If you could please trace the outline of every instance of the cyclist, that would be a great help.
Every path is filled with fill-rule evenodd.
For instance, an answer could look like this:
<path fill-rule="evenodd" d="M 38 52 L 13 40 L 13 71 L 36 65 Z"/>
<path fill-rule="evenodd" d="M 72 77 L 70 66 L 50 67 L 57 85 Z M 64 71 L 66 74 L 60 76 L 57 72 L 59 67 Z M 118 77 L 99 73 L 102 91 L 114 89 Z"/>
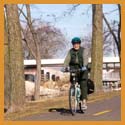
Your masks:
<path fill-rule="evenodd" d="M 65 71 L 67 68 L 74 69 L 78 69 L 87 67 L 88 63 L 88 54 L 86 50 L 84 49 L 86 48 L 81 47 L 81 39 L 78 37 L 74 37 L 71 42 L 73 46 L 74 47 L 70 49 L 65 59 L 64 63 Z M 87 71 L 77 73 L 77 78 L 76 76 L 77 81 L 80 85 L 81 92 L 80 103 L 81 101 L 81 106 L 82 110 L 86 110 L 87 108 L 87 83 L 88 75 L 88 71 L 86 70 Z M 71 74 L 70 77 L 70 82 L 72 83 L 73 80 Z"/>

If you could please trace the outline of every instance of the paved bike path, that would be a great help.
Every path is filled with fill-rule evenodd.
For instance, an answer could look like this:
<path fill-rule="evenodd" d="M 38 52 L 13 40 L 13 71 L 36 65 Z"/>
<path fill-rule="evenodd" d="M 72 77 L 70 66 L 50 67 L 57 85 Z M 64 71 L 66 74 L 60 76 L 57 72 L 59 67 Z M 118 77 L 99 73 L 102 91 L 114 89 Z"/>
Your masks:
<path fill-rule="evenodd" d="M 25 118 L 20 119 L 22 122 L 22 120 L 25 121 L 120 121 L 121 119 L 121 100 L 120 96 L 115 96 L 117 97 L 113 97 L 109 99 L 105 99 L 100 101 L 94 101 L 88 104 L 88 108 L 86 112 L 84 114 L 78 113 L 74 116 L 71 115 L 69 111 L 69 110 L 63 108 L 57 109 L 51 112 L 34 115 L 25 117 Z"/>

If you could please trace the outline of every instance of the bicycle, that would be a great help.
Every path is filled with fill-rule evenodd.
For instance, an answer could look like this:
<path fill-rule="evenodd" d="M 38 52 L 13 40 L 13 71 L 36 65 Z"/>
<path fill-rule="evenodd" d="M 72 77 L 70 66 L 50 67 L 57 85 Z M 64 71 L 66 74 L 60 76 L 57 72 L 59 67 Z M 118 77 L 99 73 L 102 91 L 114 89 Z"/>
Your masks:
<path fill-rule="evenodd" d="M 75 114 L 78 110 L 78 106 L 79 108 L 79 109 L 83 114 L 83 112 L 81 108 L 81 104 L 80 99 L 81 93 L 80 84 L 78 84 L 78 82 L 76 80 L 76 73 L 81 72 L 83 72 L 87 70 L 86 68 L 81 68 L 83 69 L 76 69 L 72 70 L 68 69 L 65 71 L 63 72 L 70 72 L 72 77 L 73 77 L 73 80 L 69 89 L 69 107 L 72 115 L 76 115 Z"/>

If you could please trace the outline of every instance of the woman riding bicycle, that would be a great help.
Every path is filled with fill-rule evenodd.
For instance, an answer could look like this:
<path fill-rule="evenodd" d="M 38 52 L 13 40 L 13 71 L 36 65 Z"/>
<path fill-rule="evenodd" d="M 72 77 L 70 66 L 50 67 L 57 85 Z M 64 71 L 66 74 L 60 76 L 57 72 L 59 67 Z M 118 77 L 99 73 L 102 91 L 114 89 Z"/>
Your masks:
<path fill-rule="evenodd" d="M 72 69 L 77 69 L 84 68 L 86 66 L 87 68 L 88 62 L 88 54 L 82 46 L 81 48 L 81 41 L 79 37 L 74 37 L 76 38 L 73 38 L 71 42 L 73 46 L 74 47 L 70 49 L 66 57 L 64 62 L 64 66 L 65 68 L 69 67 L 72 71 Z M 82 110 L 86 110 L 87 108 L 87 82 L 88 76 L 88 72 L 87 70 L 83 72 L 78 72 L 77 75 L 76 79 L 79 84 L 80 84 L 81 94 L 80 100 L 81 104 Z M 70 82 L 72 83 L 73 80 L 71 74 L 70 77 Z"/>

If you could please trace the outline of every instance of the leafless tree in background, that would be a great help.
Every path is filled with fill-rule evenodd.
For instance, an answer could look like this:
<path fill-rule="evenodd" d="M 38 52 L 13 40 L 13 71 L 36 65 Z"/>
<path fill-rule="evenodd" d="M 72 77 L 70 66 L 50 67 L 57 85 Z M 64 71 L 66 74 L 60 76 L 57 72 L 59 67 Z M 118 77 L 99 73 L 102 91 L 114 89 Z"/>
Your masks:
<path fill-rule="evenodd" d="M 27 16 L 19 7 L 20 14 L 23 14 L 27 22 L 27 27 L 24 29 L 22 26 L 22 32 L 24 44 L 27 45 L 28 48 L 33 58 L 36 59 L 37 69 L 36 77 L 35 90 L 35 100 L 38 100 L 40 96 L 40 92 L 41 74 L 41 58 L 49 58 L 53 56 L 53 55 L 57 53 L 57 50 L 62 50 L 65 44 L 65 40 L 64 37 L 60 31 L 55 28 L 48 25 L 44 25 L 41 23 L 42 24 L 38 26 L 40 27 L 35 27 L 33 21 L 35 21 L 31 19 L 31 16 L 30 5 L 25 5 L 26 7 Z"/>
<path fill-rule="evenodd" d="M 64 50 L 66 48 L 66 44 L 67 42 L 64 36 L 59 29 L 55 28 L 55 27 L 50 25 L 50 24 L 44 22 L 40 22 L 42 23 L 39 23 L 39 28 L 37 25 L 35 29 L 35 30 L 40 40 L 40 50 L 41 58 L 45 59 L 52 58 L 59 58 L 61 54 Z M 32 49 L 34 53 L 35 51 L 34 45 L 33 43 L 32 36 L 29 29 L 26 27 L 27 28 L 23 29 L 24 34 L 22 35 L 24 35 L 24 39 L 23 39 L 24 41 L 26 37 L 29 42 L 30 40 L 30 46 Z M 25 54 L 24 54 L 27 59 L 33 59 L 32 55 L 30 54 L 30 50 L 29 52 L 25 43 L 25 41 L 23 42 L 24 46 L 24 50 Z"/>
<path fill-rule="evenodd" d="M 117 6 L 118 6 L 118 12 L 119 12 L 119 22 L 117 23 L 118 26 L 117 26 L 117 29 L 114 29 L 115 28 L 111 26 L 105 15 L 103 14 L 103 18 L 114 40 L 114 41 L 116 43 L 117 49 L 118 50 L 118 54 L 120 59 L 121 58 L 121 5 L 118 4 Z M 116 32 L 117 31 L 117 32 Z M 121 60 L 121 59 L 120 60 Z"/>
<path fill-rule="evenodd" d="M 35 28 L 33 24 L 31 16 L 30 5 L 26 4 L 25 7 L 26 7 L 26 11 L 27 15 L 25 15 L 25 14 L 20 8 L 20 13 L 23 14 L 23 15 L 25 18 L 27 22 L 28 27 L 30 32 L 31 37 L 31 41 L 28 40 L 28 37 L 25 37 L 24 40 L 26 43 L 29 49 L 32 54 L 32 55 L 36 60 L 36 67 L 37 65 L 36 74 L 35 89 L 35 91 L 34 96 L 35 100 L 39 100 L 40 96 L 40 92 L 41 76 L 41 62 L 40 47 L 40 40 L 35 30 Z M 32 42 L 34 46 L 35 51 L 34 52 L 30 46 L 30 43 L 28 42 Z M 23 37 L 24 36 L 24 32 L 22 28 Z"/>
<path fill-rule="evenodd" d="M 114 27 L 112 27 L 104 14 L 103 13 L 103 18 L 109 30 L 109 31 L 113 38 L 115 43 L 114 42 L 114 47 L 116 45 L 118 53 L 120 64 L 120 68 L 121 66 L 121 5 L 119 4 L 117 4 L 119 15 L 119 22 L 117 24 L 117 29 L 114 29 Z M 119 72 L 121 78 L 121 69 Z"/>

